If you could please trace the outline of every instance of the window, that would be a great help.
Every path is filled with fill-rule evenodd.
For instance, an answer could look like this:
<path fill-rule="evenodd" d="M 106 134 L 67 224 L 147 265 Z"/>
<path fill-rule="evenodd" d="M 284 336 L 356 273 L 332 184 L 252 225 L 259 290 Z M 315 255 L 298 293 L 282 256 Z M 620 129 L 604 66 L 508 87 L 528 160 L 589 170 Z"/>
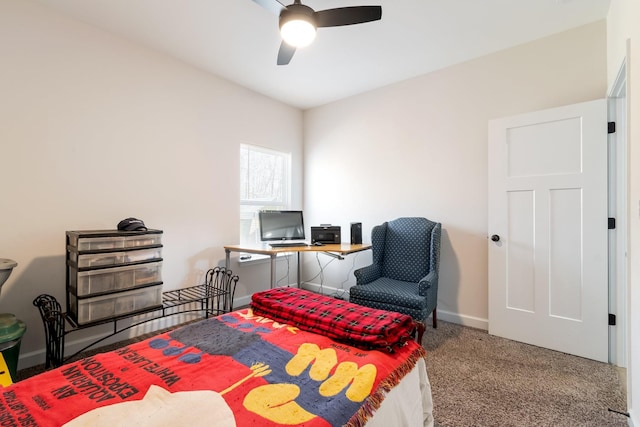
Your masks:
<path fill-rule="evenodd" d="M 258 218 L 258 211 L 264 209 L 282 210 L 290 208 L 290 170 L 291 154 L 249 145 L 241 144 L 240 153 L 240 244 L 250 244 L 260 242 Z"/>

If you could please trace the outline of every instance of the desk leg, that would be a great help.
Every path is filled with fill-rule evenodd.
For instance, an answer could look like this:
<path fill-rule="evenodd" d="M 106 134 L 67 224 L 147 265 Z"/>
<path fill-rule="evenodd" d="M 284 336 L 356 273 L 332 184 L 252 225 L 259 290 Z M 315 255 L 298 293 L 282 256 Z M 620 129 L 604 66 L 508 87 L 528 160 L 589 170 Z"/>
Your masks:
<path fill-rule="evenodd" d="M 275 286 L 276 274 L 276 261 L 277 253 L 276 255 L 275 253 L 270 255 L 271 273 L 270 283 L 270 287 L 272 290 Z"/>
<path fill-rule="evenodd" d="M 225 268 L 227 271 L 230 270 L 230 252 L 232 252 L 228 249 L 225 249 Z"/>
<path fill-rule="evenodd" d="M 299 250 L 297 253 L 297 282 L 298 288 L 301 288 L 301 266 L 300 264 L 301 254 Z"/>

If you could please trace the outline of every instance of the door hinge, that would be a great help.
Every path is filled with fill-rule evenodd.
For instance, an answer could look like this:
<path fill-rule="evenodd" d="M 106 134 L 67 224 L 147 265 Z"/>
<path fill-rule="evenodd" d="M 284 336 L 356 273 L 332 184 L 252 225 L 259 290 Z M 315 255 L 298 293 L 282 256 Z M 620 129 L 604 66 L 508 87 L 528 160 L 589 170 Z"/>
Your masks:
<path fill-rule="evenodd" d="M 616 219 L 614 218 L 608 218 L 608 229 L 615 229 L 616 227 Z"/>
<path fill-rule="evenodd" d="M 616 123 L 614 122 L 608 122 L 608 134 L 611 134 L 616 132 Z"/>
<path fill-rule="evenodd" d="M 616 324 L 616 315 L 614 314 L 609 313 L 608 316 L 608 325 L 613 326 L 617 325 Z"/>

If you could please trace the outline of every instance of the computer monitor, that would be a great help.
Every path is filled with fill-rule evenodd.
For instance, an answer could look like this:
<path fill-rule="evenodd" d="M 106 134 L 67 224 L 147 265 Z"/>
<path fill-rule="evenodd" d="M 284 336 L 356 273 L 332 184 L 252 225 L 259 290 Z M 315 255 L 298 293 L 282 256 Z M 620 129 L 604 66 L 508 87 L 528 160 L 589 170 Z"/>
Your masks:
<path fill-rule="evenodd" d="M 267 241 L 292 240 L 305 240 L 305 234 L 302 211 L 263 210 L 265 211 L 259 211 L 259 222 L 261 241 Z"/>

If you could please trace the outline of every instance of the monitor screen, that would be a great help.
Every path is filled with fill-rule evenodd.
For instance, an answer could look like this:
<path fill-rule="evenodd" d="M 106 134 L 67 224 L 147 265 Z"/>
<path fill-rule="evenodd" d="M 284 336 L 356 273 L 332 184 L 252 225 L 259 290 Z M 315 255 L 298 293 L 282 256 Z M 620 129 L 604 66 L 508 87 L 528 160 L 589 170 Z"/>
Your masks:
<path fill-rule="evenodd" d="M 303 219 L 303 215 L 302 211 L 259 211 L 259 217 L 260 235 L 262 241 L 287 240 L 304 240 L 305 238 Z"/>

